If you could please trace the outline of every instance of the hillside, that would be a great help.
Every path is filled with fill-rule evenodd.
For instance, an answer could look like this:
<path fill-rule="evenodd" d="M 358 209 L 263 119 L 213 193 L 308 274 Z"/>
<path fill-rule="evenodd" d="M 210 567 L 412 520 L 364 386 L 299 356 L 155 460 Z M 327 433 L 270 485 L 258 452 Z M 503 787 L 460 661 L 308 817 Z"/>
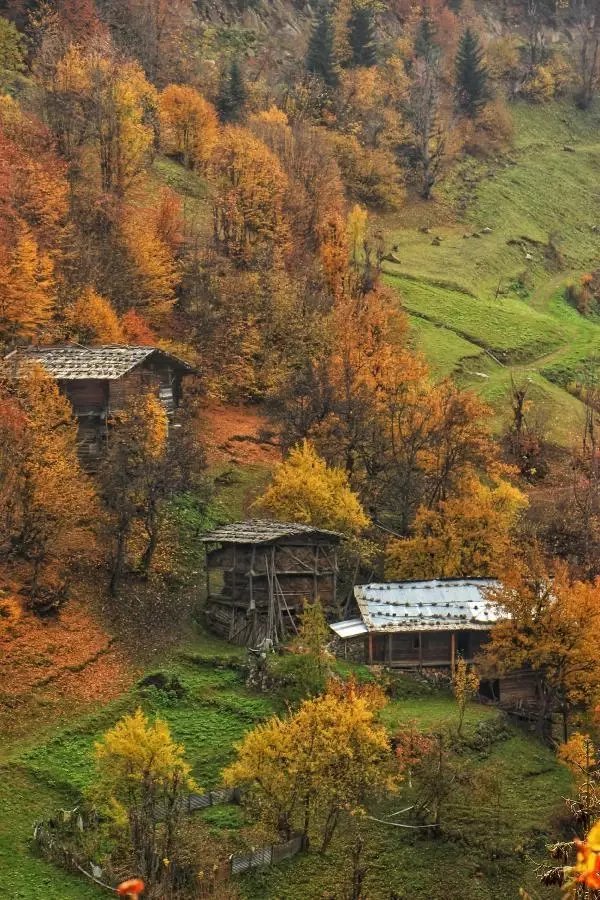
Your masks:
<path fill-rule="evenodd" d="M 196 781 L 206 789 L 218 785 L 221 768 L 232 760 L 233 745 L 254 724 L 281 707 L 281 700 L 247 691 L 236 667 L 244 660 L 231 646 L 201 635 L 179 652 L 156 662 L 149 672 L 176 676 L 185 694 L 178 699 L 139 682 L 117 700 L 81 715 L 74 707 L 58 727 L 5 744 L 2 755 L 0 796 L 5 814 L 0 825 L 0 890 L 6 898 L 42 897 L 46 900 L 91 900 L 106 895 L 88 882 L 64 873 L 30 852 L 31 822 L 77 802 L 81 791 L 89 787 L 94 777 L 91 756 L 94 741 L 122 714 L 138 705 L 166 719 L 176 739 L 185 745 Z M 440 900 L 444 897 L 478 900 L 515 896 L 521 885 L 533 887 L 528 856 L 542 853 L 551 822 L 569 785 L 568 774 L 538 742 L 509 726 L 491 746 L 472 752 L 476 766 L 504 773 L 498 821 L 490 808 L 473 809 L 463 824 L 461 810 L 456 811 L 455 836 L 433 841 L 366 820 L 359 826 L 365 842 L 369 897 L 385 898 L 391 890 L 404 900 Z M 334 851 L 323 858 L 316 850 L 279 866 L 236 881 L 242 897 L 249 900 L 302 897 L 311 900 L 334 895 L 347 865 L 354 836 L 349 834 L 337 841 Z M 405 696 L 390 703 L 383 718 L 391 733 L 412 720 L 427 729 L 440 727 L 456 715 L 450 695 L 407 682 L 404 686 Z M 217 807 L 201 815 L 210 830 L 211 839 L 224 846 L 244 846 L 244 812 L 237 807 Z M 472 737 L 496 718 L 493 710 L 474 704 L 467 711 L 467 735 Z M 497 848 L 494 858 L 489 858 L 485 829 L 493 829 Z M 441 870 L 445 871 L 443 889 L 438 876 Z M 383 804 L 378 814 L 391 811 Z"/>
<path fill-rule="evenodd" d="M 583 114 L 564 103 L 551 103 L 545 106 L 516 105 L 511 108 L 516 130 L 515 148 L 507 158 L 486 164 L 470 161 L 455 168 L 452 178 L 432 208 L 419 204 L 415 212 L 416 225 L 408 229 L 391 218 L 385 220 L 388 246 L 398 245 L 399 264 L 385 263 L 386 279 L 400 292 L 415 332 L 415 341 L 440 377 L 453 373 L 461 384 L 474 388 L 490 401 L 496 410 L 498 427 L 506 418 L 510 379 L 531 381 L 530 396 L 541 419 L 547 423 L 549 438 L 570 447 L 582 424 L 582 405 L 565 389 L 580 380 L 600 350 L 600 322 L 582 316 L 565 300 L 565 286 L 597 265 L 600 249 L 593 190 L 600 168 L 597 115 Z M 467 197 L 465 214 L 456 216 L 457 198 Z M 410 208 L 399 217 L 403 222 L 412 219 Z M 435 236 L 442 238 L 440 246 L 431 245 Z M 422 234 L 420 228 L 428 226 L 430 233 Z"/>

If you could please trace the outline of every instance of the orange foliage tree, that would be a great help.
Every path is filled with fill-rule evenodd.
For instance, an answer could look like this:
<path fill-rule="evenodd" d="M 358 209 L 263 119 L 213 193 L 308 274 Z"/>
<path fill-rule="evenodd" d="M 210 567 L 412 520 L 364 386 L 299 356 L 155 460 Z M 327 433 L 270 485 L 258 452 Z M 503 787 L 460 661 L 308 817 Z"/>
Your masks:
<path fill-rule="evenodd" d="M 192 168 L 204 165 L 209 158 L 217 139 L 218 119 L 215 109 L 203 96 L 190 86 L 171 84 L 160 93 L 159 104 L 161 131 L 161 142 L 166 153 L 180 156 L 185 166 Z"/>
<path fill-rule="evenodd" d="M 81 470 L 77 456 L 77 426 L 72 414 L 70 403 L 59 391 L 55 381 L 47 375 L 44 369 L 37 364 L 20 367 L 15 379 L 3 386 L 4 397 L 13 396 L 19 412 L 16 422 L 24 422 L 23 428 L 12 427 L 15 443 L 13 450 L 13 486 L 11 548 L 31 563 L 31 601 L 41 607 L 55 603 L 68 568 L 84 547 L 89 550 L 92 522 L 97 513 L 94 490 L 91 483 Z"/>
<path fill-rule="evenodd" d="M 111 344 L 124 342 L 124 333 L 116 312 L 110 302 L 95 292 L 92 287 L 88 287 L 82 293 L 67 313 L 68 323 L 77 341 L 89 344 Z"/>
<path fill-rule="evenodd" d="M 36 242 L 28 228 L 23 225 L 19 230 L 14 249 L 4 254 L 4 259 L 0 259 L 0 340 L 11 342 L 17 339 L 36 340 L 47 340 L 50 332 L 48 327 L 53 315 L 56 298 L 53 264 L 48 255 L 40 251 Z"/>
<path fill-rule="evenodd" d="M 560 711 L 563 716 L 566 741 L 569 712 L 574 704 L 592 705 L 600 690 L 600 664 L 594 638 L 600 625 L 600 581 L 590 583 L 571 580 L 566 565 L 557 563 L 550 571 L 546 568 L 538 551 L 534 552 L 529 560 L 517 563 L 503 574 L 502 587 L 491 592 L 491 599 L 510 615 L 495 625 L 485 651 L 486 659 L 495 671 L 502 673 L 529 667 L 537 678 L 539 696 L 539 731 L 546 734 L 551 712 Z"/>

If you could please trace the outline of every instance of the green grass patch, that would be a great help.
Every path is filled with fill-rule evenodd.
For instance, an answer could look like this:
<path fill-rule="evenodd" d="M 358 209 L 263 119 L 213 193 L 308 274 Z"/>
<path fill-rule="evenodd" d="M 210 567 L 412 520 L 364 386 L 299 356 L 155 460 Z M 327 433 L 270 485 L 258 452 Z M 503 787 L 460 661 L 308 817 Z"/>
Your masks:
<path fill-rule="evenodd" d="M 548 353 L 560 345 L 563 339 L 559 325 L 549 316 L 539 312 L 514 298 L 506 297 L 495 300 L 486 300 L 440 285 L 388 273 L 385 279 L 401 293 L 404 307 L 410 312 L 424 317 L 431 323 L 444 325 L 464 339 L 482 348 L 487 348 L 503 361 L 523 361 L 536 358 Z"/>

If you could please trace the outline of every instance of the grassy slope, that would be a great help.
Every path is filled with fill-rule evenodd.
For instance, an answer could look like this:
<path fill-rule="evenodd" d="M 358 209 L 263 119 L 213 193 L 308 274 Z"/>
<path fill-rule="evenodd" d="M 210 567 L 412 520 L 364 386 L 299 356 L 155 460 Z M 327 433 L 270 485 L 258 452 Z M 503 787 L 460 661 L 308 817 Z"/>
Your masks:
<path fill-rule="evenodd" d="M 183 700 L 170 699 L 153 689 L 135 687 L 117 701 L 69 721 L 29 743 L 21 740 L 5 750 L 5 761 L 0 785 L 3 813 L 0 829 L 0 895 L 8 899 L 43 896 L 45 900 L 87 900 L 100 895 L 95 888 L 57 870 L 33 854 L 30 845 L 31 823 L 59 806 L 74 803 L 93 778 L 93 742 L 124 712 L 142 704 L 148 711 L 165 717 L 176 739 L 185 744 L 197 783 L 206 788 L 218 784 L 220 769 L 232 759 L 233 747 L 247 729 L 277 708 L 271 698 L 247 692 L 237 671 L 215 664 L 215 656 L 232 658 L 242 652 L 213 638 L 199 636 L 193 644 L 163 662 L 160 669 L 177 675 L 187 692 Z M 486 846 L 472 846 L 448 839 L 432 842 L 414 838 L 413 834 L 366 821 L 361 824 L 369 866 L 369 898 L 387 898 L 393 888 L 401 898 L 475 900 L 515 895 L 519 885 L 528 881 L 529 863 L 518 854 L 490 863 Z M 507 824 L 502 840 L 512 848 L 521 845 L 540 854 L 548 822 L 567 790 L 568 778 L 549 753 L 535 741 L 514 730 L 510 738 L 492 748 L 492 761 L 504 767 L 506 774 L 502 805 Z M 325 859 L 315 852 L 242 880 L 239 887 L 246 898 L 319 898 L 339 888 L 340 872 L 346 872 L 352 833 L 344 830 L 331 853 Z M 454 704 L 449 695 L 434 693 L 391 702 L 383 719 L 392 732 L 403 722 L 416 720 L 428 729 L 455 718 Z M 235 835 L 244 818 L 237 810 L 226 808 L 206 814 L 216 836 Z M 489 708 L 472 705 L 466 714 L 466 732 L 495 714 Z M 484 828 L 476 811 L 466 830 Z"/>
<path fill-rule="evenodd" d="M 463 385 L 475 387 L 494 404 L 498 424 L 507 405 L 506 390 L 512 371 L 517 379 L 532 379 L 532 396 L 550 427 L 551 437 L 568 446 L 581 424 L 581 404 L 562 389 L 579 375 L 600 350 L 600 323 L 584 319 L 564 301 L 564 284 L 599 264 L 600 236 L 593 230 L 600 172 L 599 118 L 596 113 L 581 113 L 566 103 L 543 106 L 515 105 L 516 146 L 509 159 L 487 166 L 471 160 L 458 169 L 440 192 L 437 205 L 419 209 L 419 218 L 431 227 L 429 235 L 410 228 L 399 228 L 394 220 L 388 218 L 389 243 L 398 245 L 399 264 L 386 263 L 386 277 L 402 294 L 415 328 L 415 343 L 425 352 L 438 376 L 454 372 Z M 551 238 L 562 258 L 559 269 L 547 260 L 545 248 Z M 469 200 L 463 221 L 454 221 L 451 212 L 460 197 Z M 464 235 L 488 226 L 493 233 L 465 239 Z M 410 209 L 401 213 L 404 221 L 411 219 Z M 431 243 L 435 234 L 442 239 L 438 247 Z M 575 153 L 563 150 L 565 144 L 575 148 Z M 492 351 L 498 362 L 489 357 L 484 350 Z"/>

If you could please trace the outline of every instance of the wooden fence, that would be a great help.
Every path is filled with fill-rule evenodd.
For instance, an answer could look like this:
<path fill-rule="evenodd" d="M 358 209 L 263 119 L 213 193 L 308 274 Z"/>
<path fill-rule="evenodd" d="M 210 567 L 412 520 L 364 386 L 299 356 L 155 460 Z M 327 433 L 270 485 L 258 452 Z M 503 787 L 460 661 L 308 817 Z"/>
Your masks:
<path fill-rule="evenodd" d="M 114 893 L 119 879 L 108 870 L 103 869 L 74 851 L 61 840 L 70 829 L 81 833 L 98 825 L 98 819 L 95 813 L 85 814 L 77 807 L 72 810 L 61 810 L 52 820 L 37 823 L 34 828 L 34 841 L 42 853 L 62 867 L 81 873 L 88 879 Z M 245 854 L 233 854 L 221 863 L 210 882 L 199 884 L 200 896 L 210 896 L 216 884 L 254 869 L 277 864 L 285 859 L 293 857 L 306 848 L 304 835 L 296 835 L 289 841 L 252 850 Z M 236 788 L 212 791 L 202 795 L 190 793 L 184 802 L 187 813 L 217 805 L 229 803 L 239 803 L 240 791 Z M 190 870 L 177 868 L 183 882 L 195 873 Z"/>

